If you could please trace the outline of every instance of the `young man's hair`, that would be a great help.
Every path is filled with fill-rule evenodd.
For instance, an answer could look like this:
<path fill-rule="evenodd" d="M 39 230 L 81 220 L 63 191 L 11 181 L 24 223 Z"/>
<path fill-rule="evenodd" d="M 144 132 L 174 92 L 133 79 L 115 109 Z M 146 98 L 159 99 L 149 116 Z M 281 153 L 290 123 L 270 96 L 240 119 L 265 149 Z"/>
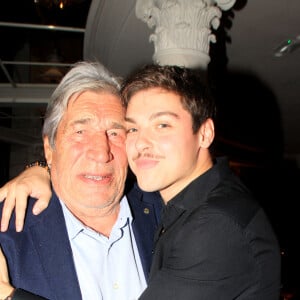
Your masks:
<path fill-rule="evenodd" d="M 161 66 L 154 64 L 147 65 L 131 74 L 123 83 L 121 89 L 121 93 L 126 108 L 132 96 L 140 91 L 152 88 L 159 88 L 179 95 L 183 106 L 192 116 L 193 132 L 196 133 L 204 121 L 209 118 L 214 119 L 216 112 L 215 101 L 211 95 L 208 87 L 204 82 L 199 71 L 175 66 Z"/>

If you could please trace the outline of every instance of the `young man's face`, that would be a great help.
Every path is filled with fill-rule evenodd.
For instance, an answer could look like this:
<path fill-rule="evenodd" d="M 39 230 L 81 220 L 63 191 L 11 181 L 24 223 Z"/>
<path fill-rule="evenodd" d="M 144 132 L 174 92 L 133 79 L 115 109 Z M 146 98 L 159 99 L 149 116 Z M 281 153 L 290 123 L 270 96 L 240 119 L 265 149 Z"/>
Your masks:
<path fill-rule="evenodd" d="M 127 173 L 127 159 L 125 149 L 125 142 L 126 134 L 124 117 L 125 111 L 121 104 L 120 99 L 115 95 L 105 92 L 86 91 L 78 95 L 74 95 L 69 102 L 68 106 L 58 127 L 54 148 L 50 147 L 48 137 L 44 139 L 45 154 L 48 162 L 52 165 L 51 170 L 52 181 L 54 188 L 58 195 L 67 205 L 74 212 L 88 214 L 101 211 L 101 209 L 108 209 L 118 203 L 123 193 L 124 185 Z"/>
<path fill-rule="evenodd" d="M 173 93 L 157 88 L 152 88 L 136 93 L 130 100 L 126 114 L 126 123 L 127 131 L 126 148 L 129 164 L 132 170 L 135 174 L 140 188 L 146 191 L 160 191 L 165 202 L 169 200 L 180 191 L 203 171 L 200 158 L 203 150 L 203 144 L 206 152 L 208 143 L 203 143 L 204 137 L 201 127 L 195 135 L 192 129 L 192 118 L 188 111 L 183 108 L 179 96 Z"/>

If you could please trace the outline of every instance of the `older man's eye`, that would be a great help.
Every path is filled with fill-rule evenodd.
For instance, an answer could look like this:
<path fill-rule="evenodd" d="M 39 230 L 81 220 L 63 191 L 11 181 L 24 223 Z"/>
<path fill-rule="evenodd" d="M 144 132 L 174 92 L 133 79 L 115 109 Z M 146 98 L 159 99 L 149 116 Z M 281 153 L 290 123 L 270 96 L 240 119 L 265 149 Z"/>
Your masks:
<path fill-rule="evenodd" d="M 118 129 L 108 130 L 107 132 L 107 136 L 112 139 L 125 139 L 126 135 L 126 133 L 124 129 L 124 128 L 122 129 Z"/>
<path fill-rule="evenodd" d="M 113 131 L 108 131 L 107 134 L 109 136 L 116 136 L 119 134 L 117 132 Z"/>

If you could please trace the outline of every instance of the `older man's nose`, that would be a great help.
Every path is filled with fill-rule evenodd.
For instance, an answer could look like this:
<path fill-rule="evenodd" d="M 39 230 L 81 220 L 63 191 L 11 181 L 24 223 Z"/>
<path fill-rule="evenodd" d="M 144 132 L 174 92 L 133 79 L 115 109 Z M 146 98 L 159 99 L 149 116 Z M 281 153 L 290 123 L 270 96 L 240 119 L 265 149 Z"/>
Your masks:
<path fill-rule="evenodd" d="M 99 134 L 95 134 L 91 140 L 88 151 L 88 158 L 99 162 L 108 162 L 112 160 L 113 156 L 111 152 L 111 148 L 110 146 L 109 139 L 106 134 L 107 133 L 101 133 Z"/>

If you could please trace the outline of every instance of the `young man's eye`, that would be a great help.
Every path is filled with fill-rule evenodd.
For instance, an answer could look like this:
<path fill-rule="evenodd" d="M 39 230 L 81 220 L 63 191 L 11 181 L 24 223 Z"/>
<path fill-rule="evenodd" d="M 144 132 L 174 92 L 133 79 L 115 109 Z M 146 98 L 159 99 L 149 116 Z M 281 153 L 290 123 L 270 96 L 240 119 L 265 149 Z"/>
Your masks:
<path fill-rule="evenodd" d="M 137 131 L 137 129 L 135 128 L 131 128 L 127 129 L 127 134 L 130 133 L 138 132 Z"/>
<path fill-rule="evenodd" d="M 83 134 L 84 131 L 82 130 L 78 130 L 77 129 L 76 134 Z"/>
<path fill-rule="evenodd" d="M 162 123 L 157 126 L 160 128 L 165 128 L 169 127 L 169 125 L 165 123 Z"/>

